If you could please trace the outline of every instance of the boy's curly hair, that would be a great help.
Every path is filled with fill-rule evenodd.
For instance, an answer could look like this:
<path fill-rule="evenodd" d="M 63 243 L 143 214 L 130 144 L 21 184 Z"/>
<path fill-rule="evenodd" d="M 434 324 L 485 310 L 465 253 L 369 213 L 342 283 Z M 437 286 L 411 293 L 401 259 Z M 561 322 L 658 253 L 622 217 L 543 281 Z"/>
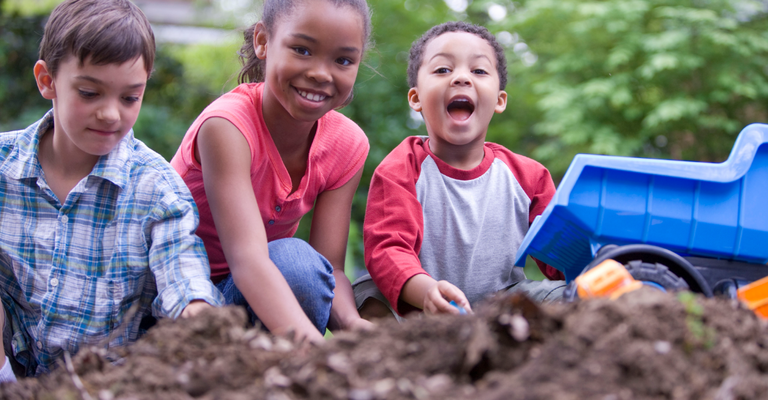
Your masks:
<path fill-rule="evenodd" d="M 507 65 L 504 50 L 493 35 L 485 27 L 460 21 L 450 21 L 431 28 L 412 44 L 410 51 L 407 73 L 408 85 L 411 87 L 417 87 L 417 82 L 418 72 L 423 61 L 423 56 L 424 50 L 429 41 L 445 33 L 452 32 L 465 32 L 473 34 L 487 41 L 494 50 L 496 57 L 496 66 L 500 81 L 500 90 L 505 89 L 507 82 Z"/>

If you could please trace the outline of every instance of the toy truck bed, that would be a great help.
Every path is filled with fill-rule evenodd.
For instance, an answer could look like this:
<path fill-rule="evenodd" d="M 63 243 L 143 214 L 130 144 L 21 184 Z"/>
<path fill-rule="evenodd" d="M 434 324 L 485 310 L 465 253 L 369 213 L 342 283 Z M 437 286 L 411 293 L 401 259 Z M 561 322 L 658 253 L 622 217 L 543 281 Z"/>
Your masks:
<path fill-rule="evenodd" d="M 560 184 L 555 195 L 543 214 L 536 218 L 518 250 L 516 265 L 523 266 L 528 254 L 562 271 L 569 282 L 573 279 L 596 257 L 599 248 L 609 244 L 622 245 L 640 244 L 657 246 L 693 260 L 715 259 L 725 266 L 715 278 L 726 276 L 729 263 L 742 265 L 746 263 L 760 271 L 747 273 L 753 281 L 756 275 L 768 275 L 768 210 L 768 125 L 752 124 L 741 131 L 727 160 L 723 164 L 580 154 L 575 157 Z"/>

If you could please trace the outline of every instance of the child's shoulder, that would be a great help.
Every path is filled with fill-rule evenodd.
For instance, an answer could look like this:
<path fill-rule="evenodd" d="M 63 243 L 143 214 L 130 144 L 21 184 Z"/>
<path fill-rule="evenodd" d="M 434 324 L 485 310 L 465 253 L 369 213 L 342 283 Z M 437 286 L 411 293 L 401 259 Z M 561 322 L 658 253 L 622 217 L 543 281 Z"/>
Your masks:
<path fill-rule="evenodd" d="M 506 168 L 513 174 L 518 184 L 529 194 L 544 191 L 554 191 L 554 185 L 549 170 L 539 162 L 531 158 L 515 153 L 501 145 L 494 143 L 486 142 L 485 146 L 493 152 L 496 161 L 501 161 Z"/>
<path fill-rule="evenodd" d="M 430 155 L 425 149 L 424 146 L 427 136 L 408 136 L 388 154 L 376 168 L 376 174 L 390 174 L 404 177 L 413 173 L 419 173 L 421 163 Z"/>
<path fill-rule="evenodd" d="M 28 130 L 24 129 L 25 130 L 16 130 L 12 131 L 0 132 L 0 159 L 5 159 L 8 155 L 17 145 L 19 137 L 23 135 Z"/>
<path fill-rule="evenodd" d="M 328 132 L 332 132 L 335 138 L 347 140 L 351 139 L 355 140 L 368 142 L 367 137 L 362 129 L 352 119 L 337 111 L 331 110 L 320 118 L 318 128 L 320 130 Z"/>
<path fill-rule="evenodd" d="M 37 147 L 36 143 L 39 131 L 46 131 L 53 125 L 53 115 L 52 110 L 46 113 L 42 118 L 24 129 L 2 132 L 0 132 L 0 165 L 0 169 L 5 170 L 9 163 L 13 170 L 19 172 L 23 169 L 28 169 L 18 163 L 25 163 L 34 158 Z"/>
<path fill-rule="evenodd" d="M 543 171 L 547 171 L 547 168 L 539 162 L 529 157 L 516 153 L 500 144 L 486 141 L 485 146 L 491 150 L 495 158 L 500 160 L 506 164 L 509 168 L 519 170 L 526 172 Z"/>
<path fill-rule="evenodd" d="M 177 198 L 181 197 L 188 201 L 191 197 L 187 187 L 179 175 L 167 160 L 138 139 L 129 134 L 124 143 L 127 151 L 125 158 L 126 185 L 130 186 L 130 192 L 140 191 L 147 194 L 152 193 L 153 196 Z"/>

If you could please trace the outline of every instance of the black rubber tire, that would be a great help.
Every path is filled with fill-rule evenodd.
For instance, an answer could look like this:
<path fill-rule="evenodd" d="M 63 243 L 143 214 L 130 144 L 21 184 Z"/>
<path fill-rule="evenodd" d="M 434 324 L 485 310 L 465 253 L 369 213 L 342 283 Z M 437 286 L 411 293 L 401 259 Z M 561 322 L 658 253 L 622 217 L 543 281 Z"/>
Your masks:
<path fill-rule="evenodd" d="M 684 280 L 673 273 L 663 264 L 642 262 L 642 260 L 634 260 L 624 265 L 633 278 L 639 281 L 644 281 L 656 283 L 668 291 L 689 290 L 689 286 Z M 567 285 L 563 295 L 564 302 L 571 302 L 578 299 L 577 286 L 574 280 Z"/>
<path fill-rule="evenodd" d="M 655 263 L 647 263 L 640 260 L 634 260 L 624 265 L 630 273 L 636 280 L 643 281 L 647 281 L 655 283 L 670 291 L 689 290 L 689 286 L 684 280 L 673 273 L 663 264 Z"/>

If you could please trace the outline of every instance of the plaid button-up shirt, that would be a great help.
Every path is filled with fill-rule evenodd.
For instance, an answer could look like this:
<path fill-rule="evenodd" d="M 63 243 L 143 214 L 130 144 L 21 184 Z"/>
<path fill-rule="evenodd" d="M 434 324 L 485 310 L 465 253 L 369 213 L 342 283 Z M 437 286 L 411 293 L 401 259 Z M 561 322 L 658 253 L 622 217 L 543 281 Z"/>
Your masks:
<path fill-rule="evenodd" d="M 219 306 L 224 299 L 209 279 L 210 271 L 202 241 L 194 234 L 198 224 L 198 216 L 190 193 L 182 180 L 164 159 L 135 138 L 132 131 L 107 155 L 100 158 L 90 174 L 79 182 L 65 199 L 57 199 L 47 183 L 37 155 L 40 136 L 53 126 L 53 112 L 48 112 L 41 120 L 22 131 L 0 133 L 0 297 L 6 312 L 6 323 L 12 330 L 12 355 L 27 368 L 27 376 L 49 371 L 65 350 L 75 353 L 81 345 L 121 346 L 138 338 L 140 321 L 145 315 L 176 318 L 191 300 L 200 299 Z M 134 303 L 139 308 L 130 320 L 122 320 Z M 110 333 L 119 329 L 107 343 Z"/>

